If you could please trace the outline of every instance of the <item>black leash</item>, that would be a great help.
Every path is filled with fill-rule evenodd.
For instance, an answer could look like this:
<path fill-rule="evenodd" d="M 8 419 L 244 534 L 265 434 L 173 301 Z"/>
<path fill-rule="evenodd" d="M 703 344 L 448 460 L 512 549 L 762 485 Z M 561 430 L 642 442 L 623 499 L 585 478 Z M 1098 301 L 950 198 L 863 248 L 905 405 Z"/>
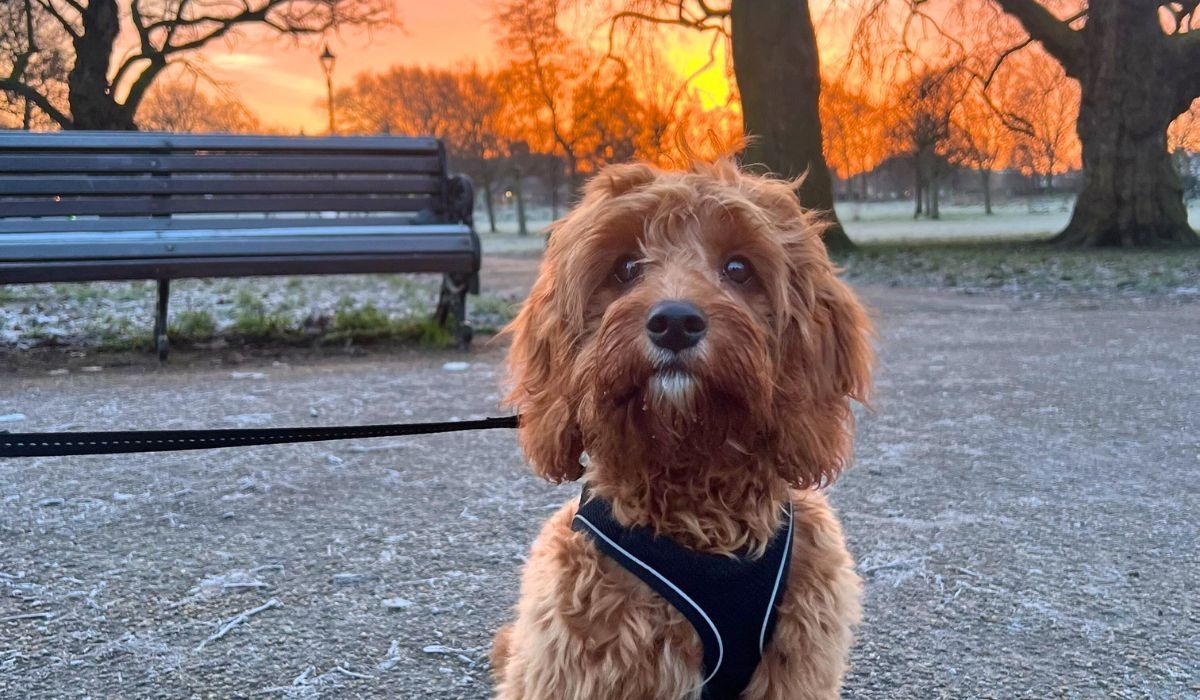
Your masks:
<path fill-rule="evenodd" d="M 0 432 L 0 458 L 133 453 L 223 448 L 229 447 L 429 434 L 473 430 L 510 429 L 518 427 L 518 416 L 466 421 L 333 427 L 237 429 L 137 431 L 36 433 L 16 433 Z"/>

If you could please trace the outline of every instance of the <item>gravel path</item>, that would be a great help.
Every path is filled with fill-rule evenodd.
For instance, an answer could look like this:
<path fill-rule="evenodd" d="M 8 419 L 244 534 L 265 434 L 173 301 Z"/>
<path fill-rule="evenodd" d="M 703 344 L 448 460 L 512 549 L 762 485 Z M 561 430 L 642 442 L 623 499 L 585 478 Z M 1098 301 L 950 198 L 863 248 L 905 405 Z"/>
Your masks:
<path fill-rule="evenodd" d="M 1041 305 L 896 289 L 863 289 L 879 312 L 883 343 L 875 414 L 862 417 L 856 465 L 832 490 L 866 583 L 866 612 L 846 698 L 1191 698 L 1200 693 L 1200 607 L 1193 589 L 1199 576 L 1200 449 L 1194 417 L 1200 412 L 1200 315 L 1194 305 L 1145 308 L 1123 302 Z M 495 432 L 160 455 L 32 459 L 0 463 L 0 697 L 262 697 L 483 698 L 489 693 L 486 656 L 492 631 L 510 616 L 520 563 L 542 519 L 577 488 L 545 485 L 526 473 L 510 432 Z M 494 416 L 504 347 L 493 343 L 471 353 L 375 353 L 357 357 L 196 358 L 161 369 L 144 359 L 81 373 L 78 358 L 57 369 L 38 362 L 0 375 L 0 431 L 307 425 Z M 533 260 L 490 260 L 488 286 L 509 291 L 529 282 Z"/>

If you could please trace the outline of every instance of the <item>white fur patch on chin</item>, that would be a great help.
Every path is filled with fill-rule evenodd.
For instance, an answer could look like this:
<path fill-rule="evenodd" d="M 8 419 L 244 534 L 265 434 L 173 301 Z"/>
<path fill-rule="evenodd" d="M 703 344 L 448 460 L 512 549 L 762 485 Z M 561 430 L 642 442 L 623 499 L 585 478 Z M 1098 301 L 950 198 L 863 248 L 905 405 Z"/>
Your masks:
<path fill-rule="evenodd" d="M 656 373 L 651 380 L 650 387 L 656 400 L 669 402 L 681 408 L 686 408 L 690 406 L 692 397 L 696 389 L 696 382 L 693 376 L 683 372 L 669 371 Z"/>

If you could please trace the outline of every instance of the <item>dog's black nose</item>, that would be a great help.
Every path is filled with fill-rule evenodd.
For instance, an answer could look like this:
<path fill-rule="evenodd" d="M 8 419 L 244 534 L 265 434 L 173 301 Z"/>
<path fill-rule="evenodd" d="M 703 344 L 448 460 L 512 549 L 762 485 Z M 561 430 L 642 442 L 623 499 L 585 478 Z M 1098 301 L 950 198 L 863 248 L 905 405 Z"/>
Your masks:
<path fill-rule="evenodd" d="M 658 303 L 651 310 L 646 325 L 647 332 L 651 340 L 659 347 L 677 352 L 696 345 L 705 335 L 707 328 L 707 321 L 703 312 L 691 303 L 671 300 Z"/>

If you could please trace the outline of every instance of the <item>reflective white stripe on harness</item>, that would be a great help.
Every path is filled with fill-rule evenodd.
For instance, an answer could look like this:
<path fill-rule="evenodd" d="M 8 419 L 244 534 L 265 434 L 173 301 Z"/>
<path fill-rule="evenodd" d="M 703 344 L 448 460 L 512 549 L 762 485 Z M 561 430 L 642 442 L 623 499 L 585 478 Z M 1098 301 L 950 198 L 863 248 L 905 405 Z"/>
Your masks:
<path fill-rule="evenodd" d="M 793 511 L 793 505 L 789 502 L 785 507 L 788 520 L 785 547 L 777 574 L 775 582 L 764 617 L 760 633 L 759 646 L 759 654 L 762 655 L 764 646 L 766 632 L 774 609 L 784 573 L 790 560 L 790 551 L 792 543 L 794 516 Z"/>
<path fill-rule="evenodd" d="M 718 661 L 703 682 L 704 685 L 715 676 L 723 661 L 724 655 L 724 647 L 723 640 L 717 627 L 705 611 L 691 598 L 673 583 L 653 568 L 633 555 L 602 532 L 584 516 L 576 514 L 575 517 L 601 539 L 663 582 L 696 610 L 708 624 L 717 640 L 718 648 Z M 773 608 L 773 604 L 768 610 L 768 616 Z M 789 536 L 790 534 L 790 520 L 789 522 Z"/>

